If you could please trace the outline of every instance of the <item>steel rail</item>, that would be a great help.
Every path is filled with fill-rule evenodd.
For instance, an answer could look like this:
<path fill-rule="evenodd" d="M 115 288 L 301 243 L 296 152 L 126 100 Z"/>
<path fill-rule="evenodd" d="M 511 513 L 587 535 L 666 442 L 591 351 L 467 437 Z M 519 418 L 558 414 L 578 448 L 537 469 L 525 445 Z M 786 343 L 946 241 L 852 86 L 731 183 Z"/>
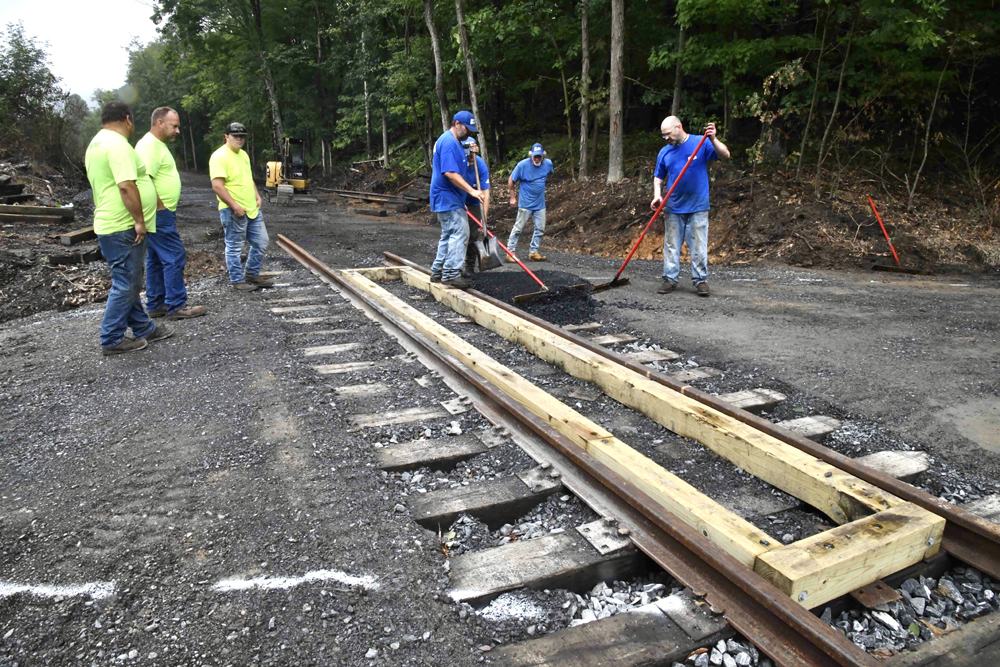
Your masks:
<path fill-rule="evenodd" d="M 470 288 L 468 292 L 483 300 L 607 359 L 625 367 L 756 429 L 901 498 L 946 519 L 942 548 L 959 560 L 973 566 L 995 578 L 1000 579 L 1000 526 L 942 500 L 905 482 L 871 468 L 799 434 L 730 404 L 713 395 L 678 381 L 590 341 L 500 300 Z M 406 266 L 425 273 L 430 273 L 426 268 L 392 253 L 384 252 L 386 259 L 394 264 Z"/>
<path fill-rule="evenodd" d="M 280 234 L 277 243 L 295 259 L 328 282 L 334 283 L 406 333 L 438 361 L 490 399 L 635 510 L 633 521 L 654 539 L 634 540 L 638 548 L 700 596 L 705 597 L 716 613 L 722 613 L 730 624 L 782 667 L 876 667 L 875 659 L 807 610 L 796 603 L 771 583 L 724 551 L 701 534 L 658 505 L 652 498 L 590 455 L 490 382 L 422 336 L 412 336 L 412 327 L 369 297 L 309 253 Z"/>

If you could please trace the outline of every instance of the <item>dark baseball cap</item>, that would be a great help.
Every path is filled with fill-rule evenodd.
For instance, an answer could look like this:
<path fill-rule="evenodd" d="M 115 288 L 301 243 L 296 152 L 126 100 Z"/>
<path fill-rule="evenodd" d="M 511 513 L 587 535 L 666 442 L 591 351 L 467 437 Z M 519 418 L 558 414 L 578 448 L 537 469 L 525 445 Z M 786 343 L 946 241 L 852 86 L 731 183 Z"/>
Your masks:
<path fill-rule="evenodd" d="M 234 122 L 227 125 L 224 131 L 224 134 L 229 135 L 240 135 L 245 136 L 248 134 L 246 129 L 244 125 L 238 122 Z"/>
<path fill-rule="evenodd" d="M 474 134 L 478 134 L 478 130 L 475 118 L 472 113 L 466 110 L 462 110 L 455 114 L 453 121 L 461 122 L 465 125 L 470 133 Z"/>

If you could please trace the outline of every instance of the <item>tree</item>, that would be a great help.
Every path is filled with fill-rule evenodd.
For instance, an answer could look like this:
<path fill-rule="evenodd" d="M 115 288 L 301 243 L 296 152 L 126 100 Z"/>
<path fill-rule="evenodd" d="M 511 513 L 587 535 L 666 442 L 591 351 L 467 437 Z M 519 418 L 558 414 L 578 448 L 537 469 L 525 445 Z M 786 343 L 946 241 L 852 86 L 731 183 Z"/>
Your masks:
<path fill-rule="evenodd" d="M 469 52 L 469 43 L 464 22 L 462 0 L 455 0 L 456 6 L 456 12 L 460 42 L 465 64 L 468 81 L 472 110 L 480 129 L 483 129 L 482 117 L 479 112 L 476 85 L 472 62 Z M 480 149 L 483 159 L 488 161 L 488 153 L 485 141 L 480 141 Z"/>
<path fill-rule="evenodd" d="M 609 119 L 609 156 L 607 182 L 613 184 L 620 182 L 623 178 L 623 61 L 624 21 L 624 0 L 611 0 L 612 10 L 611 49 L 611 69 Z"/>

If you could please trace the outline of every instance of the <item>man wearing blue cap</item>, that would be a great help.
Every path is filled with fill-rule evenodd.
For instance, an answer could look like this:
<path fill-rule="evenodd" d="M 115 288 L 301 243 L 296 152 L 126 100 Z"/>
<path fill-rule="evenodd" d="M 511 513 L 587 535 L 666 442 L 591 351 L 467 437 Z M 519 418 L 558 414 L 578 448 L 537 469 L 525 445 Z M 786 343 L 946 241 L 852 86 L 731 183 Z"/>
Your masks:
<path fill-rule="evenodd" d="M 466 193 L 481 202 L 486 197 L 482 191 L 469 185 L 465 178 L 469 167 L 461 141 L 471 134 L 477 134 L 478 130 L 474 116 L 468 111 L 463 110 L 454 115 L 452 126 L 439 137 L 434 148 L 430 194 L 431 211 L 436 213 L 442 230 L 435 259 L 431 267 L 431 281 L 461 288 L 472 287 L 472 280 L 462 275 L 469 236 L 469 221 L 466 212 Z"/>
<path fill-rule="evenodd" d="M 489 170 L 484 160 L 478 155 L 479 149 L 476 140 L 472 137 L 468 137 L 462 143 L 468 159 L 468 170 L 465 176 L 467 182 L 470 186 L 482 191 L 484 196 L 482 201 L 470 195 L 466 194 L 466 207 L 469 213 L 481 222 L 485 224 L 489 206 Z M 468 223 L 470 232 L 467 248 L 464 273 L 468 279 L 474 275 L 476 262 L 479 258 L 479 253 L 475 245 L 480 235 L 480 226 L 473 220 Z"/>
<path fill-rule="evenodd" d="M 539 253 L 540 244 L 543 237 L 546 223 L 545 190 L 546 179 L 554 170 L 551 160 L 546 158 L 544 150 L 540 143 L 534 143 L 529 152 L 529 158 L 520 161 L 513 170 L 508 180 L 508 187 L 510 194 L 510 206 L 519 206 L 516 219 L 508 240 L 508 248 L 511 253 L 515 252 L 519 236 L 529 218 L 533 221 L 534 230 L 529 249 L 529 260 L 543 261 L 547 258 Z M 520 183 L 519 192 L 515 195 L 515 182 Z"/>

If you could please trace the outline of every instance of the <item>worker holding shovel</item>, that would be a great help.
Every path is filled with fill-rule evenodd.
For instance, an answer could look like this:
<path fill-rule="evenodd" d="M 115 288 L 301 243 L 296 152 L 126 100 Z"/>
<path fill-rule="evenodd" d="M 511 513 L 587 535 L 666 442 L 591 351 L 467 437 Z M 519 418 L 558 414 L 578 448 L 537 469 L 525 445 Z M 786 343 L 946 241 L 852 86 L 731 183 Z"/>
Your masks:
<path fill-rule="evenodd" d="M 730 150 L 717 138 L 715 125 L 708 122 L 703 134 L 710 142 L 703 141 L 701 136 L 687 134 L 677 116 L 669 116 L 661 122 L 661 134 L 668 144 L 658 154 L 654 175 L 654 197 L 650 206 L 656 211 L 663 202 L 661 187 L 665 179 L 674 186 L 666 205 L 664 240 L 664 264 L 662 284 L 658 290 L 661 295 L 674 292 L 679 280 L 681 246 L 686 242 L 690 253 L 692 281 L 699 296 L 708 297 L 710 293 L 708 283 L 708 241 L 709 183 L 707 163 L 712 160 L 730 158 Z M 687 164 L 689 168 L 683 179 L 677 182 L 678 177 Z"/>
<path fill-rule="evenodd" d="M 466 207 L 469 213 L 486 225 L 489 206 L 489 170 L 484 160 L 478 155 L 479 149 L 475 138 L 470 136 L 461 142 L 470 164 L 465 178 L 469 185 L 482 192 L 484 197 L 481 201 L 470 194 L 466 194 Z M 479 254 L 476 244 L 480 235 L 479 224 L 469 224 L 470 232 L 466 255 L 464 271 L 465 276 L 471 279 L 475 272 L 476 262 L 479 258 Z"/>

